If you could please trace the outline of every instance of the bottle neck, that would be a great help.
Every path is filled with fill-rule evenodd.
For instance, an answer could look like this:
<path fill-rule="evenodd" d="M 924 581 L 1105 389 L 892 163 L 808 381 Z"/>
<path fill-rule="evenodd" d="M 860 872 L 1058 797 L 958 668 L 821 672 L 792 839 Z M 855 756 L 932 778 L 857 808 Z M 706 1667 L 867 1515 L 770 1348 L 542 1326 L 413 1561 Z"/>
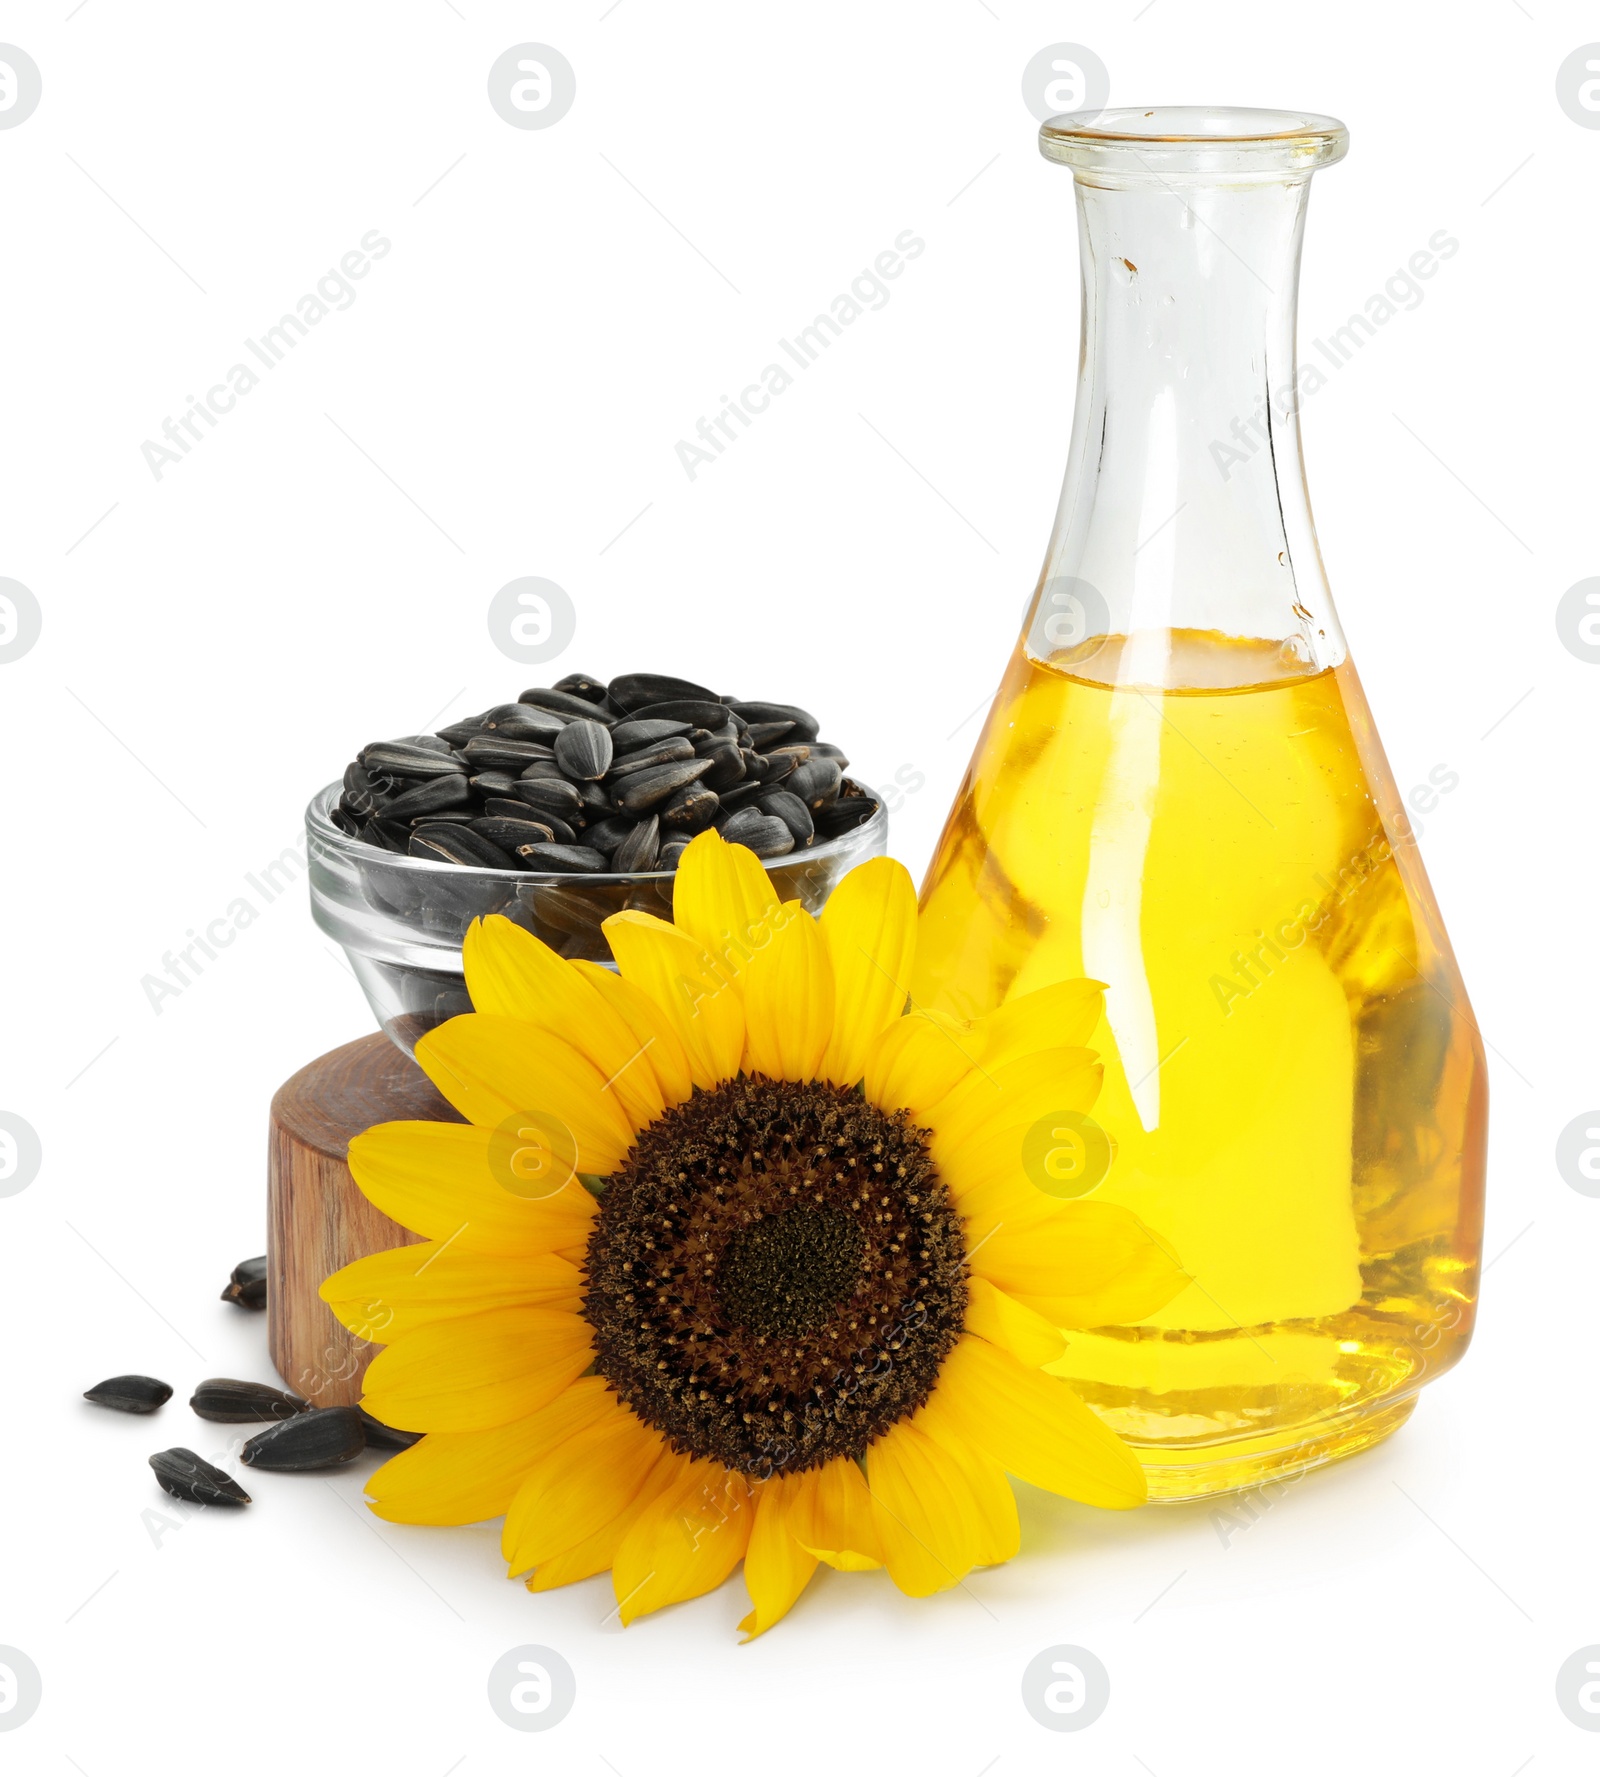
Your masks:
<path fill-rule="evenodd" d="M 1277 661 L 1276 673 L 1304 673 L 1336 664 L 1345 654 L 1319 553 L 1304 478 L 1298 421 L 1299 402 L 1321 379 L 1313 367 L 1296 384 L 1295 309 L 1308 176 L 1212 180 L 1154 175 L 1123 180 L 1075 181 L 1083 281 L 1081 360 L 1070 454 L 1058 514 L 1026 638 L 1033 657 L 1114 682 L 1183 683 L 1172 633 L 1215 634 L 1252 644 L 1237 653 L 1259 677 L 1262 660 Z M 1096 648 L 1101 636 L 1129 638 L 1115 647 Z"/>

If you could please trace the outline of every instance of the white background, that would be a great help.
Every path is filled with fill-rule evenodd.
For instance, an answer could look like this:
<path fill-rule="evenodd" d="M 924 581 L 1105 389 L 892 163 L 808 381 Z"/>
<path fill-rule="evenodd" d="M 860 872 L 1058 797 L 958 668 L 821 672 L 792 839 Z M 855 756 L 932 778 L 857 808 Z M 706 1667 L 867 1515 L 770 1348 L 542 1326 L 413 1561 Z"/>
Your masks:
<path fill-rule="evenodd" d="M 43 1170 L 1 1206 L 0 1633 L 44 1672 L 44 1706 L 0 1750 L 17 1774 L 188 1768 L 506 1772 L 840 1771 L 1186 1773 L 1591 1771 L 1600 1747 L 1556 1708 L 1556 1668 L 1600 1633 L 1594 1524 L 1594 1289 L 1600 1208 L 1557 1174 L 1556 1136 L 1595 1104 L 1594 796 L 1599 671 L 1562 649 L 1555 602 L 1596 566 L 1594 293 L 1600 137 L 1561 112 L 1555 70 L 1600 20 L 1558 0 L 1350 9 L 961 0 L 756 5 L 440 0 L 271 8 L 60 0 L 0 8 L 0 34 L 39 62 L 44 101 L 0 142 L 4 298 L 0 570 L 31 587 L 45 615 L 38 647 L 0 672 L 7 809 L 1 1106 L 38 1129 Z M 607 1579 L 536 1599 L 502 1577 L 496 1528 L 406 1530 L 365 1520 L 361 1477 L 259 1477 L 253 1508 L 152 1537 L 150 1448 L 222 1443 L 183 1403 L 202 1375 L 268 1375 L 262 1322 L 215 1299 L 233 1261 L 263 1248 L 266 1104 L 287 1073 L 371 1024 L 352 977 L 311 924 L 298 882 L 158 1016 L 140 983 L 297 837 L 302 804 L 365 741 L 478 709 L 567 670 L 676 669 L 722 688 L 813 705 L 869 782 L 923 776 L 893 820 L 892 849 L 921 873 L 1035 578 L 1063 468 L 1078 338 L 1070 175 L 1039 160 L 1018 80 L 1037 49 L 1083 42 L 1107 63 L 1113 103 L 1217 101 L 1330 110 L 1351 126 L 1350 159 L 1316 179 L 1302 283 L 1302 336 L 1327 335 L 1442 227 L 1461 250 L 1304 411 L 1310 481 L 1331 581 L 1402 791 L 1442 763 L 1460 775 L 1421 841 L 1492 1055 L 1490 1266 L 1476 1346 L 1389 1446 L 1290 1488 L 1247 1531 L 1224 1538 L 1206 1505 L 1106 1516 L 1024 1490 L 1024 1556 L 929 1603 L 901 1600 L 883 1576 L 823 1575 L 780 1630 L 741 1650 L 742 1584 L 617 1633 Z M 928 244 L 891 293 L 693 483 L 672 448 L 907 227 Z M 394 246 L 338 312 L 158 482 L 139 448 L 373 228 Z M 529 671 L 494 650 L 484 620 L 494 590 L 525 573 L 556 579 L 578 605 L 578 639 L 557 668 Z M 516 1735 L 486 1705 L 488 1668 L 521 1642 L 556 1647 L 577 1672 L 577 1707 L 549 1734 Z M 1054 1736 L 1022 1710 L 1021 1669 L 1052 1643 L 1088 1646 L 1111 1672 L 1112 1705 L 1090 1730 Z M 511 129 L 485 100 L 490 62 L 524 41 L 553 43 L 577 69 L 578 101 L 550 130 Z M 78 1391 L 124 1369 L 166 1376 L 179 1395 L 153 1422 L 96 1412 Z"/>

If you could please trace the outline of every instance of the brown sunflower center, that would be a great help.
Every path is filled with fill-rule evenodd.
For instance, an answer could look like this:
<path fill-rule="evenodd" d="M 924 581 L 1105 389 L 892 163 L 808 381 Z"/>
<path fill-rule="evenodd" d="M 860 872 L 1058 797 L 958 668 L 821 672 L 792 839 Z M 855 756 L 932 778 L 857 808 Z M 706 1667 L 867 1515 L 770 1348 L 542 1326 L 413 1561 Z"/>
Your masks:
<path fill-rule="evenodd" d="M 904 1112 L 884 1113 L 855 1093 L 820 1082 L 775 1081 L 741 1077 L 694 1096 L 647 1128 L 603 1194 L 588 1250 L 584 1312 L 596 1332 L 597 1368 L 624 1402 L 683 1454 L 711 1457 L 752 1476 L 809 1468 L 840 1456 L 859 1457 L 872 1441 L 922 1405 L 961 1329 L 966 1305 L 965 1244 L 958 1216 L 922 1137 Z"/>

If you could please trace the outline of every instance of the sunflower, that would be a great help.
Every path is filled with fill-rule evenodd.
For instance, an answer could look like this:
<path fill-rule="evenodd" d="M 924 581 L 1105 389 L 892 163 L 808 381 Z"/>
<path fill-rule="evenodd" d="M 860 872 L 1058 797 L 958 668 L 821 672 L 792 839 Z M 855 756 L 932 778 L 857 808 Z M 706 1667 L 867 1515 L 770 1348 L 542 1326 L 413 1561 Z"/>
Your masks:
<path fill-rule="evenodd" d="M 367 1489 L 378 1517 L 411 1524 L 467 1524 L 502 1515 L 509 1572 L 537 1592 L 611 1570 L 622 1621 L 714 1589 L 742 1561 L 753 1608 L 740 1628 L 759 1635 L 788 1612 L 821 1562 L 846 1571 L 881 1567 L 906 1594 L 928 1596 L 1018 1551 L 1018 1515 L 1008 1475 L 1092 1505 L 1125 1509 L 1145 1501 L 1146 1480 L 1129 1450 L 1047 1366 L 1063 1355 L 1065 1329 L 1139 1321 L 1187 1281 L 1170 1255 L 1126 1209 L 1041 1191 L 1023 1167 L 1023 1139 L 1045 1116 L 1090 1109 L 1102 1071 L 1083 1043 L 1100 1016 L 1100 985 L 1071 981 L 1020 998 L 972 1024 L 905 1010 L 916 932 L 916 897 L 903 866 L 878 858 L 849 873 L 816 919 L 795 902 L 780 906 L 755 855 L 707 830 L 685 852 L 675 878 L 674 924 L 631 910 L 604 922 L 618 971 L 563 958 L 503 917 L 474 924 L 463 948 L 473 1010 L 421 1038 L 416 1059 L 466 1121 L 377 1125 L 351 1144 L 350 1169 L 368 1199 L 424 1242 L 370 1256 L 329 1277 L 321 1294 L 348 1328 L 385 1346 L 366 1372 L 364 1407 L 385 1424 L 427 1435 L 376 1471 Z"/>

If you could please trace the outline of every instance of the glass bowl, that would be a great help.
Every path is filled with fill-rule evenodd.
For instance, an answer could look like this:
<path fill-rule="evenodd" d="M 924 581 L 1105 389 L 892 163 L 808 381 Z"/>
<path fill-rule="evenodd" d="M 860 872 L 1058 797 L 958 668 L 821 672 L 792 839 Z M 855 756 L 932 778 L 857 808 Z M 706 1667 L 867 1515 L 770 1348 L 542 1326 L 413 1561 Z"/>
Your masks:
<path fill-rule="evenodd" d="M 306 811 L 311 909 L 317 926 L 340 944 L 382 1030 L 409 1056 L 422 1033 L 472 1008 L 464 987 L 461 943 L 471 920 L 499 912 L 567 956 L 615 966 L 600 925 L 611 914 L 631 908 L 671 919 L 673 872 L 580 875 L 498 870 L 446 864 L 381 850 L 343 833 L 329 818 L 343 787 L 334 782 L 314 797 Z M 779 901 L 798 899 L 812 914 L 819 911 L 841 878 L 857 864 L 886 851 L 887 813 L 880 797 L 875 814 L 847 833 L 766 862 Z M 861 792 L 847 777 L 845 793 Z"/>

